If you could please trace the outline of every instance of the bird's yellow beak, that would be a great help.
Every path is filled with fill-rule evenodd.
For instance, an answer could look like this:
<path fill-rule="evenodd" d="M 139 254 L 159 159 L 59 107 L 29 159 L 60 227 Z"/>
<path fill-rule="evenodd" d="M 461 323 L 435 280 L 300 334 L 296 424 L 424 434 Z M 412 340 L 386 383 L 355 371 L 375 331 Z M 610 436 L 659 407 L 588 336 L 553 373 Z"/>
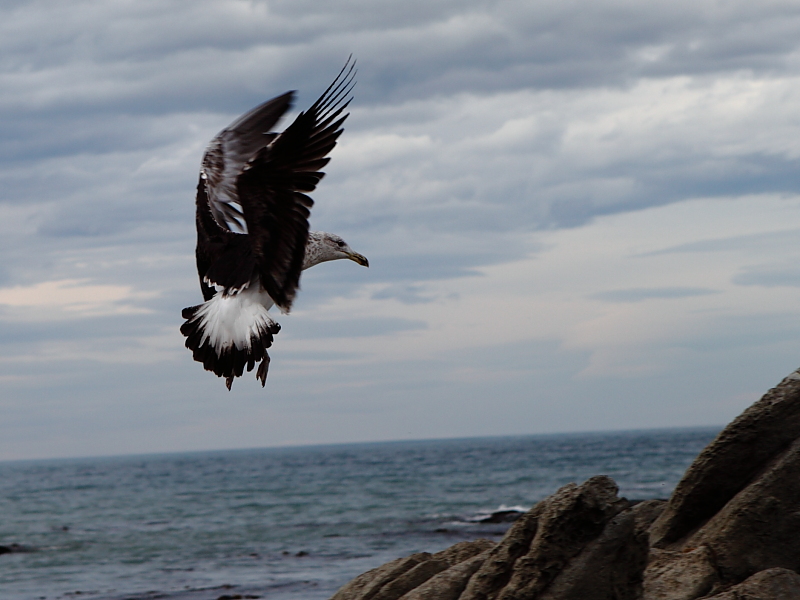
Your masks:
<path fill-rule="evenodd" d="M 369 267 L 369 263 L 368 259 L 364 256 L 360 254 L 354 252 L 352 253 L 348 253 L 348 259 L 352 260 L 362 266 Z"/>

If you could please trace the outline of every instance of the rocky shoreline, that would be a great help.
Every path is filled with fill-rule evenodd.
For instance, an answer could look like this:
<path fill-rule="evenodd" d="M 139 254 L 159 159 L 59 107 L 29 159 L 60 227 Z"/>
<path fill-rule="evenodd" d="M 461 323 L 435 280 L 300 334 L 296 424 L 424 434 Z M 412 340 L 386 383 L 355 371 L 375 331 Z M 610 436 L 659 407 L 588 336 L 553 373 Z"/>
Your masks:
<path fill-rule="evenodd" d="M 700 600 L 800 600 L 800 369 L 796 370 L 728 425 L 691 465 L 669 500 L 651 500 L 635 503 L 619 497 L 617 485 L 607 476 L 595 476 L 580 485 L 567 484 L 519 518 L 499 543 L 483 540 L 462 542 L 436 554 L 420 553 L 395 560 L 361 575 L 341 588 L 330 600 Z"/>

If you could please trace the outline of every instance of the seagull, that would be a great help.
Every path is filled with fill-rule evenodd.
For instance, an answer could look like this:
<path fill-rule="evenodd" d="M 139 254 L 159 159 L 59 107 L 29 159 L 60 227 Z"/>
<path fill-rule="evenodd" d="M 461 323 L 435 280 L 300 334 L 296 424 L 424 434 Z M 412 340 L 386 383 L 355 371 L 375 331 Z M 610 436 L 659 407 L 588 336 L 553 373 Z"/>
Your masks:
<path fill-rule="evenodd" d="M 181 331 L 195 360 L 224 380 L 229 391 L 234 379 L 258 365 L 256 376 L 264 388 L 270 360 L 267 350 L 281 327 L 267 311 L 274 306 L 287 314 L 297 293 L 301 271 L 328 260 L 349 259 L 368 268 L 368 259 L 352 250 L 339 235 L 309 230 L 308 219 L 313 202 L 309 196 L 325 173 L 319 172 L 330 160 L 328 156 L 342 132 L 354 84 L 355 64 L 349 59 L 333 82 L 308 110 L 300 113 L 282 133 L 269 132 L 291 105 L 295 92 L 287 92 L 260 105 L 238 118 L 209 143 L 202 160 L 196 198 L 196 262 L 204 303 L 183 309 Z"/>

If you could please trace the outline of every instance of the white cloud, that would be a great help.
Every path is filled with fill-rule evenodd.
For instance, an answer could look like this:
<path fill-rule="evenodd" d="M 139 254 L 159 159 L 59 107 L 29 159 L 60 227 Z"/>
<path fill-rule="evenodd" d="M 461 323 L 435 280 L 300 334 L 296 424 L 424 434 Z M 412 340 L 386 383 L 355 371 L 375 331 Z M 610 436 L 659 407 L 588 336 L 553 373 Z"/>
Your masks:
<path fill-rule="evenodd" d="M 11 314 L 6 310 L 5 319 L 11 316 L 15 319 L 25 318 L 37 320 L 63 319 L 73 317 L 92 317 L 108 315 L 145 314 L 152 311 L 144 307 L 137 306 L 131 302 L 157 297 L 158 292 L 134 292 L 131 286 L 92 284 L 87 280 L 66 279 L 62 280 L 40 282 L 35 285 L 0 288 L 0 306 L 15 309 Z"/>

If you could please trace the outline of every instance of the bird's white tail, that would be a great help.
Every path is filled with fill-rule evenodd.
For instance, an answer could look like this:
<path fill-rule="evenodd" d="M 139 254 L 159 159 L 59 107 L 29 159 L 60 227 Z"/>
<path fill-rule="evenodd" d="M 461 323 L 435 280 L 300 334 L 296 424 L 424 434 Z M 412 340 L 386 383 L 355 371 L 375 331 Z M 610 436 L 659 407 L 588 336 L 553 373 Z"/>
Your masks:
<path fill-rule="evenodd" d="M 271 318 L 267 310 L 272 303 L 264 292 L 259 292 L 257 284 L 236 294 L 226 295 L 220 292 L 203 304 L 183 309 L 182 316 L 186 320 L 181 327 L 181 332 L 186 338 L 185 346 L 193 351 L 193 358 L 204 365 L 205 369 L 226 378 L 226 386 L 230 389 L 234 378 L 242 375 L 246 366 L 248 372 L 252 370 L 256 363 L 260 363 L 256 375 L 264 387 L 270 358 L 266 350 L 272 345 L 274 335 L 280 331 L 280 325 Z M 265 305 L 265 299 L 270 305 Z"/>

